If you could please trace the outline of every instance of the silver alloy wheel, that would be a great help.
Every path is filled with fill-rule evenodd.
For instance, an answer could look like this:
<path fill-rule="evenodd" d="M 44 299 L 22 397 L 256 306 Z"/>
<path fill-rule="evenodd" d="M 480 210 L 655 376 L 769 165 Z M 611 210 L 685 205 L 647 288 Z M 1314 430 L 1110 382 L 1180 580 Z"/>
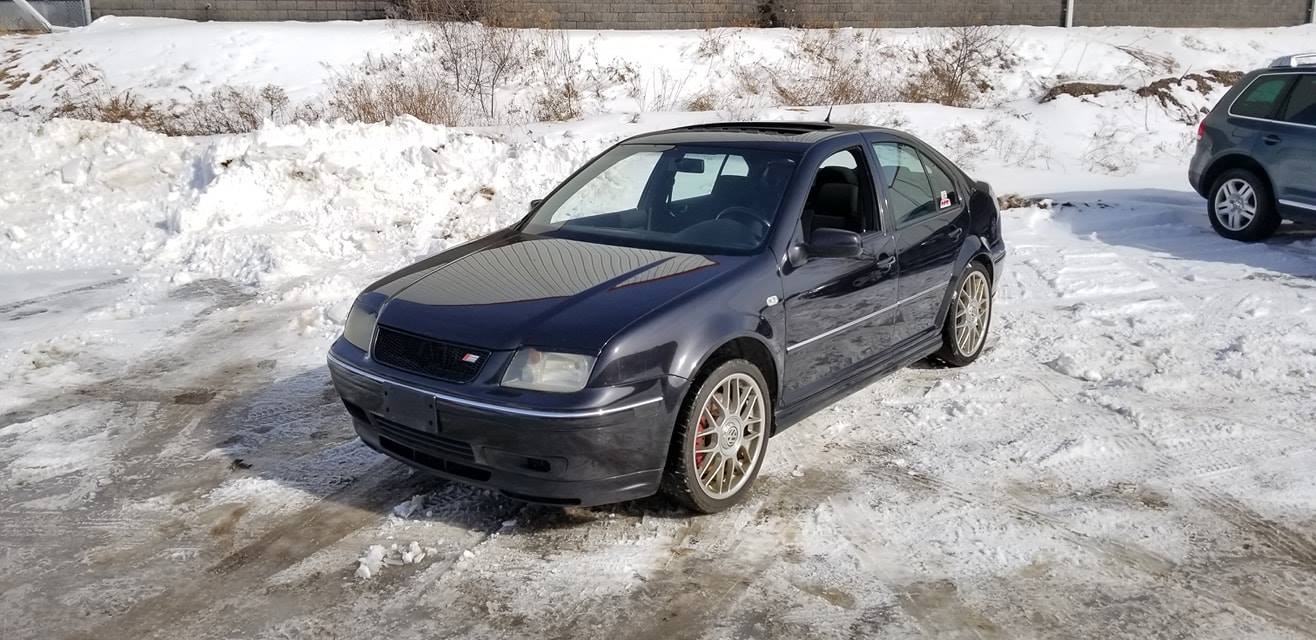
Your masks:
<path fill-rule="evenodd" d="M 765 443 L 766 405 L 762 391 L 754 377 L 741 373 L 735 373 L 723 379 L 708 397 L 700 411 L 693 446 L 695 476 L 701 488 L 710 498 L 725 499 L 737 493 L 745 484 L 763 452 Z"/>
<path fill-rule="evenodd" d="M 1220 225 L 1231 231 L 1241 231 L 1249 225 L 1257 213 L 1258 202 L 1255 190 L 1247 181 L 1236 178 L 1225 182 L 1217 192 L 1214 201 L 1214 210 Z"/>
<path fill-rule="evenodd" d="M 990 313 L 990 288 L 986 277 L 982 272 L 975 270 L 969 272 L 956 296 L 954 311 L 954 338 L 960 354 L 970 356 L 978 351 L 986 337 Z"/>

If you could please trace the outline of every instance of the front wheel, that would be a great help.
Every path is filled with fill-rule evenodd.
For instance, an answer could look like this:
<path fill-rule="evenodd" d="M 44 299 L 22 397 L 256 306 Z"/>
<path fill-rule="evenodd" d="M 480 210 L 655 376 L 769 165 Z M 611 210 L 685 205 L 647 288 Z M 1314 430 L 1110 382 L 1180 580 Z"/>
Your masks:
<path fill-rule="evenodd" d="M 990 327 L 993 307 L 993 300 L 990 281 L 986 269 L 976 261 L 969 263 L 959 280 L 942 329 L 943 345 L 934 357 L 952 367 L 963 367 L 975 361 L 983 350 Z"/>
<path fill-rule="evenodd" d="M 666 472 L 663 479 L 663 492 L 690 509 L 702 513 L 715 513 L 736 504 L 747 494 L 762 465 L 771 431 L 772 407 L 765 380 L 756 366 L 742 358 L 725 362 L 706 375 L 699 387 L 686 401 L 676 423 Z"/>

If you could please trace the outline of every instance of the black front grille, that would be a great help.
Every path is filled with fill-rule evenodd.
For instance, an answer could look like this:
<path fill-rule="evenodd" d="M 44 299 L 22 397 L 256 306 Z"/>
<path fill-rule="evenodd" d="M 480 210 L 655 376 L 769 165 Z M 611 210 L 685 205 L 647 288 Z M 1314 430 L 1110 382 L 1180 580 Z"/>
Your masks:
<path fill-rule="evenodd" d="M 467 443 L 462 441 L 444 437 L 410 428 L 376 415 L 372 419 L 380 434 L 416 449 L 426 450 L 434 454 L 469 461 L 474 461 L 473 448 Z"/>
<path fill-rule="evenodd" d="M 488 357 L 489 352 L 424 338 L 381 326 L 378 330 L 372 354 L 374 360 L 385 365 L 445 381 L 457 383 L 468 383 L 478 374 Z"/>

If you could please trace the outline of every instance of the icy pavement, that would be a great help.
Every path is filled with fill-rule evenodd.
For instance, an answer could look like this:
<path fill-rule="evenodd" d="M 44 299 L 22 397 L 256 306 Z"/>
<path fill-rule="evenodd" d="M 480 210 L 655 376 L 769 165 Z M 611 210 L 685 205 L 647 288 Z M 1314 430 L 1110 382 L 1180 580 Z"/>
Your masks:
<path fill-rule="evenodd" d="M 288 331 L 287 308 L 220 279 L 177 285 L 151 309 L 147 346 L 124 334 L 88 332 L 82 345 L 53 339 L 22 352 L 33 361 L 0 412 L 0 635 L 9 640 L 64 637 L 121 638 L 626 637 L 630 638 L 1089 637 L 1295 638 L 1316 635 L 1316 384 L 1316 243 L 1311 232 L 1289 230 L 1265 245 L 1232 244 L 1209 231 L 1196 195 L 1165 189 L 1055 194 L 1056 207 L 1005 212 L 1011 250 L 988 354 L 964 371 L 917 366 L 870 386 L 772 440 L 758 488 L 745 504 L 722 515 L 688 518 L 657 499 L 592 510 L 534 507 L 410 472 L 358 445 L 308 341 Z M 73 273 L 13 286 L 0 303 L 0 336 L 63 334 L 137 293 L 124 275 Z"/>

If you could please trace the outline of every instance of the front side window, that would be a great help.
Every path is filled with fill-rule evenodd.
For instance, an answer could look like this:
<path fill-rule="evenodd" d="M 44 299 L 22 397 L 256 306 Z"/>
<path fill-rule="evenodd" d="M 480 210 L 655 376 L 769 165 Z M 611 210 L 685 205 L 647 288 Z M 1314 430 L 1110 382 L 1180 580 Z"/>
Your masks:
<path fill-rule="evenodd" d="M 1263 76 L 1255 80 L 1239 97 L 1234 103 L 1230 110 L 1231 115 L 1258 118 L 1272 118 L 1292 79 L 1292 75 L 1275 75 L 1273 76 Z"/>
<path fill-rule="evenodd" d="M 1302 76 L 1297 80 L 1287 103 L 1284 114 L 1284 120 L 1292 123 L 1316 126 L 1316 74 L 1308 74 Z"/>
<path fill-rule="evenodd" d="M 897 227 L 915 218 L 937 211 L 939 206 L 938 200 L 934 196 L 929 176 L 917 152 L 910 146 L 897 143 L 877 143 L 872 146 L 882 171 L 883 178 L 886 184 L 889 204 Z"/>
<path fill-rule="evenodd" d="M 832 228 L 860 233 L 877 228 L 870 173 L 864 160 L 862 148 L 856 147 L 835 153 L 820 163 L 801 216 L 805 240 L 809 240 L 817 228 Z"/>
<path fill-rule="evenodd" d="M 798 164 L 798 154 L 778 150 L 736 149 L 705 145 L 635 145 L 617 146 L 590 164 L 541 204 L 522 227 L 522 232 L 663 250 L 707 253 L 752 251 L 762 245 L 776 219 L 781 200 Z"/>

